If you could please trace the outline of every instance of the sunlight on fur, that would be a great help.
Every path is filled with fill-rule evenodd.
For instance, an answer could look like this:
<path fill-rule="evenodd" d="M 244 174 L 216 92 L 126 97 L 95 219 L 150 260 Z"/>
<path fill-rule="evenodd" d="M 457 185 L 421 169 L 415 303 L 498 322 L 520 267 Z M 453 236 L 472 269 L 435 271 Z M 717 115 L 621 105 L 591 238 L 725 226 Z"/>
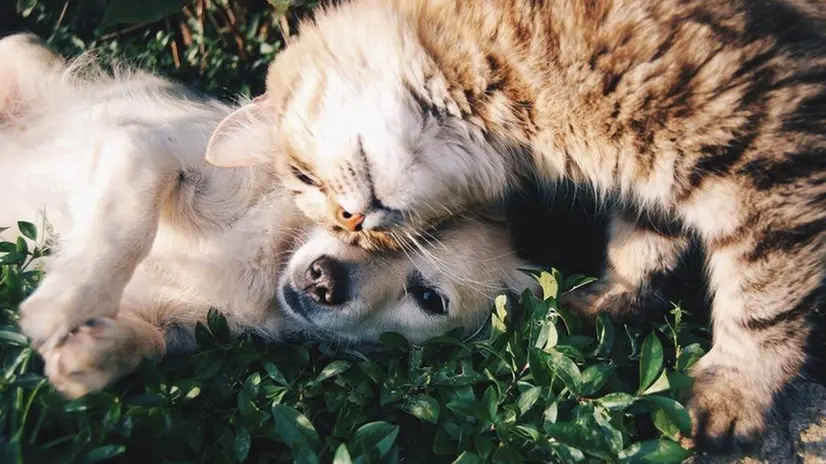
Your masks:
<path fill-rule="evenodd" d="M 15 224 L 19 219 L 41 224 L 44 214 L 56 234 L 54 253 L 45 264 L 46 275 L 40 286 L 21 306 L 21 328 L 46 361 L 46 372 L 53 384 L 70 398 L 101 389 L 134 369 L 143 357 L 161 357 L 168 351 L 193 349 L 195 322 L 204 320 L 211 306 L 224 311 L 233 333 L 252 332 L 274 341 L 321 338 L 351 344 L 376 341 L 383 331 L 396 331 L 417 343 L 457 328 L 472 336 L 487 319 L 493 298 L 502 292 L 536 286 L 536 281 L 516 269 L 529 267 L 514 254 L 504 224 L 470 216 L 453 221 L 399 250 L 371 253 L 341 241 L 323 229 L 312 227 L 294 206 L 277 172 L 264 168 L 220 168 L 204 164 L 207 143 L 221 120 L 238 108 L 193 93 L 167 80 L 123 67 L 110 74 L 99 68 L 91 55 L 66 64 L 31 36 L 19 35 L 0 39 L 0 171 L 15 174 L 0 185 L 0 224 Z M 268 126 L 253 122 L 245 128 L 267 134 Z M 3 239 L 15 238 L 16 229 L 3 232 Z"/>

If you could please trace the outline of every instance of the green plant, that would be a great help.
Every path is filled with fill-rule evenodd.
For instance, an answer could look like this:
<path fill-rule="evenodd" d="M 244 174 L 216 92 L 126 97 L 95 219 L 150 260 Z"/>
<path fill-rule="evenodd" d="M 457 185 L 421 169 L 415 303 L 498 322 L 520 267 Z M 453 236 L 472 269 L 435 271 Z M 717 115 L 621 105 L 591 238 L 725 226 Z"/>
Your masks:
<path fill-rule="evenodd" d="M 557 295 L 585 282 L 580 275 L 565 279 L 555 270 L 537 275 L 544 292 L 542 300 L 526 292 L 520 298 L 499 296 L 492 312 L 489 333 L 475 341 L 463 341 L 450 334 L 413 348 L 398 333 L 383 336 L 384 349 L 366 356 L 355 349 L 327 345 L 267 345 L 249 336 L 231 341 L 224 317 L 212 310 L 207 324 L 196 327 L 199 350 L 184 359 L 170 359 L 158 365 L 147 364 L 109 390 L 72 401 L 61 400 L 42 376 L 40 362 L 15 327 L 16 306 L 36 286 L 40 273 L 30 268 L 31 260 L 47 252 L 40 246 L 31 247 L 22 239 L 0 243 L 1 376 L 0 381 L 0 454 L 3 462 L 62 462 L 145 459 L 154 462 L 262 462 L 293 459 L 300 462 L 395 462 L 401 457 L 410 462 L 678 462 L 689 454 L 678 442 L 690 432 L 690 421 L 678 395 L 692 384 L 685 372 L 705 351 L 694 330 L 687 330 L 680 307 L 649 331 L 639 331 L 598 318 L 594 328 L 557 305 Z M 21 222 L 22 233 L 34 240 L 37 228 Z"/>

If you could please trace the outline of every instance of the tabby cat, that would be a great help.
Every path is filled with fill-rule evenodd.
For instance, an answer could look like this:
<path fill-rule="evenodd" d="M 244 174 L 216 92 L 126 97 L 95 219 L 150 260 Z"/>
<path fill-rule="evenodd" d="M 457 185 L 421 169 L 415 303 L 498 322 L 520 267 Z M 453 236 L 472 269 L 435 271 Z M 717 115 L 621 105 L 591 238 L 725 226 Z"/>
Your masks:
<path fill-rule="evenodd" d="M 213 139 L 206 159 L 221 167 L 268 163 L 283 174 L 298 206 L 310 217 L 365 247 L 394 247 L 400 242 L 414 242 L 445 219 L 475 208 L 496 204 L 521 176 L 533 175 L 550 182 L 565 178 L 593 187 L 600 194 L 615 194 L 647 215 L 660 217 L 668 228 L 640 226 L 635 214 L 617 214 L 611 229 L 608 267 L 600 284 L 569 296 L 567 303 L 586 312 L 633 315 L 658 276 L 671 270 L 695 233 L 706 247 L 709 284 L 713 293 L 713 349 L 697 364 L 690 408 L 698 446 L 748 444 L 759 437 L 775 395 L 801 370 L 812 315 L 823 299 L 826 213 L 826 18 L 821 2 L 785 0 L 485 0 L 357 0 L 320 11 L 273 64 L 269 72 L 266 97 L 249 109 L 269 118 L 273 156 L 256 156 L 232 148 L 246 136 L 243 123 Z"/>

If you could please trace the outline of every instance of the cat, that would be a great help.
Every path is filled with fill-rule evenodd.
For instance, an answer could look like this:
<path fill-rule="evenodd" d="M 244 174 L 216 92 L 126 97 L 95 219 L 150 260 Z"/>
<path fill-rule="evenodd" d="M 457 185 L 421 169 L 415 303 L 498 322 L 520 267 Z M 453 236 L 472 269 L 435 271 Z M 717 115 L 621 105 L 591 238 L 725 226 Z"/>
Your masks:
<path fill-rule="evenodd" d="M 536 269 L 515 254 L 506 225 L 484 217 L 467 217 L 451 222 L 420 248 L 394 252 L 370 252 L 347 244 L 302 218 L 274 173 L 262 168 L 227 170 L 204 165 L 203 158 L 210 135 L 221 120 L 237 108 L 193 93 L 181 85 L 147 73 L 122 69 L 111 75 L 103 72 L 90 55 L 67 63 L 32 35 L 22 34 L 0 39 L 0 170 L 8 176 L 0 186 L 0 227 L 23 219 L 41 225 L 44 214 L 54 238 L 53 254 L 40 264 L 47 272 L 35 291 L 21 305 L 20 327 L 45 360 L 45 372 L 53 386 L 72 399 L 106 387 L 134 370 L 141 360 L 193 349 L 195 323 L 205 321 L 211 306 L 225 313 L 233 335 L 248 331 L 274 342 L 326 339 L 345 344 L 376 343 L 383 332 L 395 331 L 415 344 L 457 329 L 470 338 L 487 322 L 494 297 L 506 292 L 538 291 L 538 281 L 517 269 Z M 19 231 L 0 229 L 0 239 L 15 240 Z"/>
<path fill-rule="evenodd" d="M 804 346 L 811 329 L 810 317 L 823 303 L 826 206 L 826 5 L 812 0 L 733 0 L 725 3 L 694 0 L 355 0 L 319 10 L 270 66 L 265 96 L 248 108 L 270 121 L 268 150 L 237 151 L 232 148 L 246 137 L 243 125 L 212 139 L 206 159 L 217 166 L 275 165 L 298 206 L 310 219 L 353 243 L 371 249 L 398 247 L 416 240 L 446 218 L 496 204 L 527 175 L 552 183 L 565 178 L 593 188 L 598 196 L 618 195 L 633 210 L 613 217 L 606 270 L 600 282 L 567 296 L 564 303 L 581 311 L 635 318 L 660 276 L 669 273 L 695 234 L 708 255 L 707 272 L 713 299 L 713 347 L 694 369 L 695 384 L 689 405 L 697 446 L 710 449 L 753 444 L 759 437 L 775 395 L 797 375 L 805 359 Z M 636 220 L 642 215 L 654 218 L 655 228 Z"/>

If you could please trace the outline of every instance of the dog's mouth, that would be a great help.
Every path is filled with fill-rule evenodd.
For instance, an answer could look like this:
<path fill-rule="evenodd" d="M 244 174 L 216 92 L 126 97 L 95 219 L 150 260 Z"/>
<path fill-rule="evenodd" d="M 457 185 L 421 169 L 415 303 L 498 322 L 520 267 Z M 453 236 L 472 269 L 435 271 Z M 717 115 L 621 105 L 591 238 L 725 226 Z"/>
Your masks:
<path fill-rule="evenodd" d="M 282 285 L 281 292 L 285 304 L 284 311 L 293 315 L 300 319 L 303 322 L 315 325 L 311 315 L 316 309 L 312 307 L 309 303 L 304 301 L 305 298 L 297 291 L 293 287 L 290 283 Z"/>

